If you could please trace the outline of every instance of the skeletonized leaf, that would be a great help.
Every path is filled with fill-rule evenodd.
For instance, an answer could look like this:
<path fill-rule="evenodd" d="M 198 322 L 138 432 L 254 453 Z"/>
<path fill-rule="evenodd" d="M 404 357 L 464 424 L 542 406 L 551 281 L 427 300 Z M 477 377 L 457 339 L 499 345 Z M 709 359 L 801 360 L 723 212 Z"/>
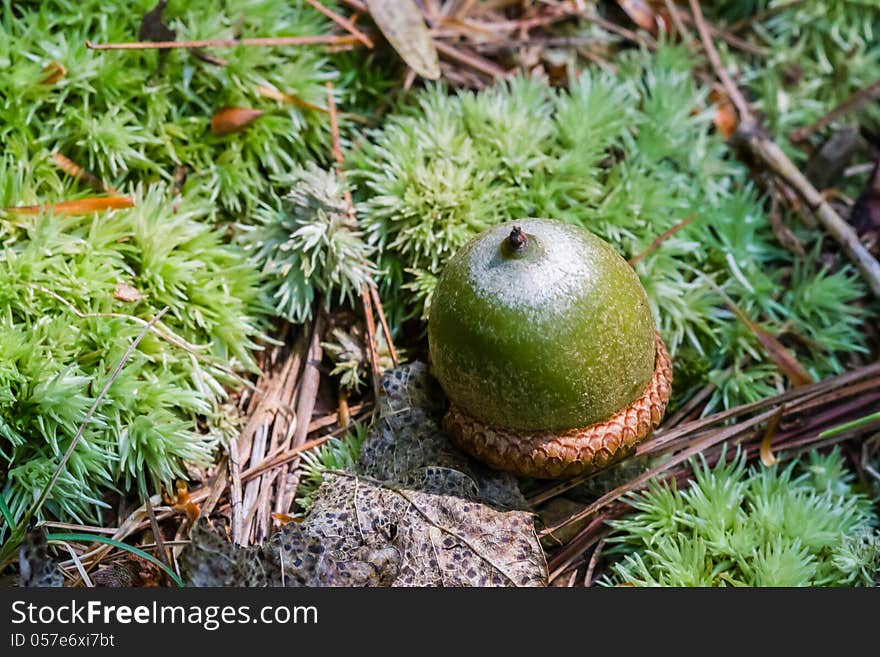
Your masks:
<path fill-rule="evenodd" d="M 64 202 L 6 208 L 6 211 L 19 214 L 37 214 L 47 211 L 59 214 L 78 215 L 116 209 L 124 209 L 134 207 L 134 199 L 129 196 L 109 196 L 95 197 Z"/>
<path fill-rule="evenodd" d="M 425 78 L 435 80 L 441 76 L 438 54 L 421 12 L 413 0 L 365 0 L 374 21 L 388 41 L 406 63 L 417 73 Z"/>
<path fill-rule="evenodd" d="M 241 131 L 265 113 L 261 110 L 247 108 L 227 107 L 217 111 L 212 118 L 211 125 L 211 131 L 213 135 L 220 136 L 230 134 Z"/>

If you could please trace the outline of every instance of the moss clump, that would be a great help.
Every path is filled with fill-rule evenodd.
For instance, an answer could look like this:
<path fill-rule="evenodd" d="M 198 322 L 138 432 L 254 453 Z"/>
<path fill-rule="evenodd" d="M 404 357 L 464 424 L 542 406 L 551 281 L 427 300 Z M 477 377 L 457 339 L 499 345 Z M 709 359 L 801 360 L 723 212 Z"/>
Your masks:
<path fill-rule="evenodd" d="M 813 451 L 807 459 L 796 461 L 784 468 L 755 466 L 747 470 L 744 457 L 739 456 L 726 465 L 723 459 L 712 469 L 705 462 L 694 464 L 694 484 L 680 492 L 673 486 L 656 484 L 644 493 L 630 495 L 628 501 L 635 511 L 626 518 L 610 522 L 614 530 L 609 540 L 616 546 L 606 553 L 617 557 L 604 584 L 626 583 L 642 586 L 840 586 L 874 585 L 880 568 L 880 535 L 876 531 L 878 519 L 870 499 L 854 491 L 853 476 L 847 469 L 838 450 L 823 456 Z"/>
<path fill-rule="evenodd" d="M 253 227 L 241 227 L 245 232 L 242 240 L 246 248 L 254 253 L 255 259 L 262 272 L 267 290 L 273 300 L 276 314 L 293 322 L 301 322 L 312 317 L 314 301 L 319 298 L 326 311 L 335 303 L 352 302 L 359 294 L 362 286 L 368 283 L 377 272 L 370 259 L 375 249 L 364 241 L 346 202 L 344 183 L 333 173 L 311 164 L 305 167 L 298 167 L 284 177 L 283 195 L 274 197 L 273 205 L 261 204 L 256 213 L 257 221 Z"/>
<path fill-rule="evenodd" d="M 51 517 L 95 518 L 107 488 L 132 486 L 138 480 L 154 486 L 187 475 L 182 463 L 210 464 L 226 419 L 220 408 L 227 384 L 237 383 L 235 370 L 257 371 L 252 354 L 264 310 L 256 272 L 240 249 L 224 243 L 220 234 L 205 221 L 205 209 L 182 202 L 174 211 L 167 188 L 159 186 L 137 196 L 135 209 L 82 217 L 9 215 L 0 220 L 0 308 L 0 460 L 3 464 L 0 486 L 14 517 L 19 518 L 49 481 L 61 457 L 111 373 L 143 326 L 163 308 L 169 309 L 154 331 L 145 337 L 98 408 L 42 512 Z M 119 285 L 131 286 L 121 295 Z"/>

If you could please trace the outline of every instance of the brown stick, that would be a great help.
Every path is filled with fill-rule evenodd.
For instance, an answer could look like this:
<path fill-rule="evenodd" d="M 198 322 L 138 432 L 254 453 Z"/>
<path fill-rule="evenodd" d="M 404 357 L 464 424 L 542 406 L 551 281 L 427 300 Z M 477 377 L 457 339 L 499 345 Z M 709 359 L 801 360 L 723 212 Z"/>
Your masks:
<path fill-rule="evenodd" d="M 698 47 L 693 41 L 693 37 L 684 25 L 681 15 L 673 0 L 663 0 L 672 21 L 674 27 L 690 52 L 695 53 Z"/>
<path fill-rule="evenodd" d="M 713 42 L 707 25 L 704 19 L 698 0 L 689 0 L 693 19 L 708 57 L 716 74 L 722 83 L 730 99 L 739 113 L 741 122 L 753 121 L 753 116 L 747 102 L 723 65 Z"/>
<path fill-rule="evenodd" d="M 741 128 L 739 132 L 752 152 L 757 155 L 779 176 L 800 194 L 828 234 L 835 239 L 849 258 L 856 266 L 867 281 L 874 296 L 880 298 L 880 264 L 860 241 L 855 231 L 833 208 L 776 144 L 755 130 L 748 132 Z"/>
<path fill-rule="evenodd" d="M 291 46 L 328 44 L 333 45 L 352 45 L 360 43 L 359 39 L 353 36 L 321 35 L 305 36 L 231 39 L 218 39 L 183 41 L 157 41 L 110 43 L 101 44 L 86 40 L 86 47 L 93 50 L 174 49 L 181 48 L 221 47 L 256 46 Z"/>
<path fill-rule="evenodd" d="M 689 0 L 695 22 L 708 58 L 740 116 L 740 122 L 735 138 L 759 158 L 802 197 L 827 233 L 831 235 L 866 279 L 874 296 L 880 298 L 880 264 L 860 241 L 854 230 L 830 205 L 780 148 L 760 130 L 745 99 L 723 66 L 706 27 L 698 1 Z"/>

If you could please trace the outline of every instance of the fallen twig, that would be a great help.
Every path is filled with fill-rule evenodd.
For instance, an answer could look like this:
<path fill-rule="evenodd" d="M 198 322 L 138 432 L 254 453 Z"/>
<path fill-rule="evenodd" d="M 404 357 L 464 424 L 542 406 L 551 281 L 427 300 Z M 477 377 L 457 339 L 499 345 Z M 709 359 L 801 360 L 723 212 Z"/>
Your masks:
<path fill-rule="evenodd" d="M 645 257 L 653 252 L 664 243 L 668 239 L 690 224 L 696 217 L 695 211 L 687 217 L 659 235 L 649 246 L 640 253 L 629 259 L 629 263 L 632 267 Z"/>

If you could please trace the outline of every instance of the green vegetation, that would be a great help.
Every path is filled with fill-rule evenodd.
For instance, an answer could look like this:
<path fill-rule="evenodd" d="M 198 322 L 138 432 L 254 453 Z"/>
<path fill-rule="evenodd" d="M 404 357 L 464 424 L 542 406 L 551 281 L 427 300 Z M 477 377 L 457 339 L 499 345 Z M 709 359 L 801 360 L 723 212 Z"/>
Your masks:
<path fill-rule="evenodd" d="M 274 190 L 273 179 L 312 159 L 330 160 L 330 135 L 325 82 L 335 82 L 338 99 L 348 111 L 357 112 L 383 93 L 388 83 L 371 68 L 371 59 L 344 53 L 329 56 L 320 47 L 226 48 L 210 52 L 226 62 L 222 67 L 202 60 L 186 49 L 169 50 L 160 71 L 157 51 L 96 51 L 83 48 L 87 39 L 96 43 L 136 41 L 142 18 L 157 2 L 146 0 L 112 6 L 100 0 L 55 0 L 23 3 L 4 0 L 0 28 L 0 140 L 4 145 L 4 156 L 24 169 L 33 188 L 17 199 L 21 203 L 37 202 L 57 191 L 51 186 L 53 165 L 48 156 L 58 151 L 120 190 L 128 184 L 173 180 L 179 166 L 187 169 L 184 193 L 204 201 L 211 214 L 230 214 L 245 219 L 262 202 L 269 203 Z M 210 0 L 194 3 L 171 0 L 163 15 L 178 39 L 228 39 L 237 34 L 263 37 L 329 33 L 330 21 L 305 3 L 282 0 Z M 215 137 L 209 128 L 213 114 L 224 107 L 249 107 L 266 113 L 241 133 Z M 53 61 L 63 66 L 66 74 L 54 83 L 44 84 Z M 261 87 L 290 95 L 296 102 L 286 104 L 261 94 Z"/>
<path fill-rule="evenodd" d="M 609 522 L 615 530 L 609 539 L 615 546 L 606 553 L 617 557 L 604 584 L 624 583 L 645 586 L 834 586 L 873 585 L 880 563 L 880 535 L 876 510 L 870 499 L 858 492 L 838 450 L 822 456 L 816 452 L 783 468 L 757 466 L 747 469 L 741 454 L 725 465 L 723 458 L 713 469 L 704 462 L 694 464 L 694 483 L 683 491 L 669 485 L 655 484 L 643 493 L 630 495 L 628 501 L 635 511 L 623 519 Z"/>
<path fill-rule="evenodd" d="M 315 297 L 323 297 L 322 306 L 327 310 L 338 304 L 351 303 L 358 297 L 362 285 L 367 284 L 377 272 L 370 260 L 374 249 L 365 243 L 346 202 L 344 185 L 336 175 L 311 164 L 305 168 L 298 168 L 285 177 L 290 190 L 282 197 L 273 196 L 276 206 L 261 205 L 256 214 L 259 224 L 253 228 L 243 227 L 245 244 L 253 251 L 262 270 L 268 294 L 272 295 L 276 314 L 295 323 L 311 318 Z"/>
<path fill-rule="evenodd" d="M 221 406 L 228 385 L 237 383 L 234 371 L 257 370 L 252 354 L 264 311 L 258 275 L 238 248 L 225 244 L 199 208 L 182 203 L 174 213 L 166 188 L 156 186 L 137 196 L 135 209 L 82 217 L 11 215 L 0 222 L 3 256 L 0 260 L 0 455 L 4 468 L 2 491 L 15 518 L 20 517 L 50 479 L 60 459 L 108 377 L 146 321 L 168 306 L 168 313 L 139 346 L 95 414 L 46 505 L 46 515 L 94 518 L 103 490 L 117 485 L 128 488 L 141 479 L 155 486 L 185 475 L 183 463 L 211 464 L 226 421 Z M 117 295 L 118 285 L 129 285 L 134 292 Z"/>
<path fill-rule="evenodd" d="M 340 438 L 334 437 L 315 450 L 307 451 L 302 454 L 302 476 L 298 486 L 296 502 L 303 509 L 308 509 L 314 501 L 314 496 L 324 479 L 324 473 L 332 471 L 341 471 L 356 472 L 361 448 L 367 436 L 368 426 L 356 424 Z"/>

